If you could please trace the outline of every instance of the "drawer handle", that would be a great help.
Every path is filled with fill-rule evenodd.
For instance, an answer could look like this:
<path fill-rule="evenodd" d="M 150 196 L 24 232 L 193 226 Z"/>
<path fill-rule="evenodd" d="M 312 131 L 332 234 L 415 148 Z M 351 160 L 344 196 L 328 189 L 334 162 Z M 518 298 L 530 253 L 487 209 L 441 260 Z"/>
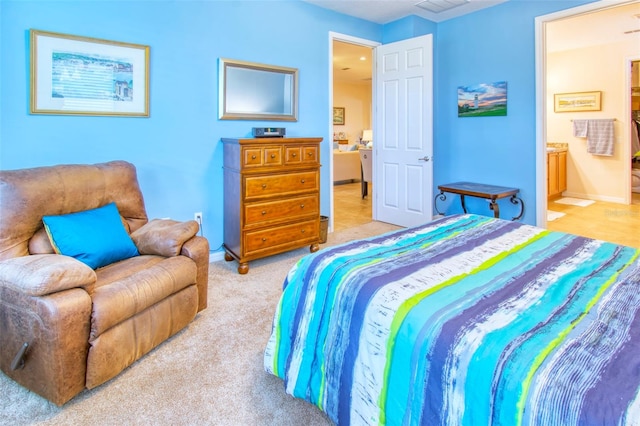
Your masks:
<path fill-rule="evenodd" d="M 292 152 L 292 157 L 294 157 L 294 159 L 297 155 L 298 154 L 294 152 L 293 154 Z"/>
<path fill-rule="evenodd" d="M 254 161 L 256 159 L 256 155 L 252 155 L 251 159 L 252 158 Z"/>
<path fill-rule="evenodd" d="M 267 185 L 263 183 L 262 186 L 263 189 L 266 189 Z"/>
<path fill-rule="evenodd" d="M 306 206 L 303 204 L 301 204 L 300 207 L 302 209 Z"/>
<path fill-rule="evenodd" d="M 313 155 L 313 152 L 309 152 L 308 155 L 310 157 L 314 156 Z"/>
<path fill-rule="evenodd" d="M 301 183 L 305 184 L 303 183 L 305 183 L 305 179 L 301 179 Z"/>
<path fill-rule="evenodd" d="M 266 237 L 263 237 L 262 240 L 264 242 L 268 241 L 267 240 Z"/>
<path fill-rule="evenodd" d="M 267 212 L 263 210 L 261 213 L 262 215 L 266 215 Z"/>
<path fill-rule="evenodd" d="M 275 154 L 271 154 L 271 157 L 272 159 L 276 157 Z"/>
<path fill-rule="evenodd" d="M 303 233 L 305 233 L 305 229 L 301 229 L 301 233 L 305 234 Z"/>

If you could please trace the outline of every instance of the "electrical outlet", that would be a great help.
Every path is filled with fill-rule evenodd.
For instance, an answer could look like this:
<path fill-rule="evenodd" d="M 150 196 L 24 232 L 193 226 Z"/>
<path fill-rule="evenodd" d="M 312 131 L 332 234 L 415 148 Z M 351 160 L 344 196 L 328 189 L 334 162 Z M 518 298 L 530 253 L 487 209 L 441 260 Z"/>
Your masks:
<path fill-rule="evenodd" d="M 196 221 L 200 224 L 202 224 L 203 215 L 202 212 L 198 212 L 194 213 L 194 220 Z"/>

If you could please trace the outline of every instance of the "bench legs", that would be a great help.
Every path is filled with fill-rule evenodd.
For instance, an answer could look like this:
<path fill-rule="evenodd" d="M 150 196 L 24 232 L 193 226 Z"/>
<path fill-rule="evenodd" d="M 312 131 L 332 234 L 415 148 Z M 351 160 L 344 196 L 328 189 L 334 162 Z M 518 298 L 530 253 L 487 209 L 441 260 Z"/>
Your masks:
<path fill-rule="evenodd" d="M 520 204 L 520 211 L 518 215 L 512 218 L 513 221 L 521 219 L 524 213 L 524 204 L 523 200 L 515 195 L 510 196 L 510 202 L 515 205 Z M 496 202 L 497 198 L 487 198 L 489 201 L 489 207 L 493 212 L 495 218 L 499 218 L 500 214 L 499 204 Z M 444 212 L 440 212 L 437 206 L 437 200 L 444 201 L 448 198 L 446 197 L 445 191 L 441 191 L 434 199 L 434 206 L 435 210 L 438 215 L 444 215 Z M 460 194 L 461 207 L 466 215 L 468 212 L 466 206 L 464 194 Z"/>

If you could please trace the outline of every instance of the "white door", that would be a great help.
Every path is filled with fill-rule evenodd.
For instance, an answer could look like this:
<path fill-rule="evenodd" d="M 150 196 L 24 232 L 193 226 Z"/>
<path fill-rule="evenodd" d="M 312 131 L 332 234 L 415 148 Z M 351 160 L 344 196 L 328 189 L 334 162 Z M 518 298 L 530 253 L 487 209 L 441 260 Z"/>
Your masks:
<path fill-rule="evenodd" d="M 402 226 L 414 226 L 433 220 L 433 159 L 433 99 L 432 34 L 376 47 L 376 76 L 375 80 L 376 100 L 373 149 L 374 175 L 374 219 Z"/>

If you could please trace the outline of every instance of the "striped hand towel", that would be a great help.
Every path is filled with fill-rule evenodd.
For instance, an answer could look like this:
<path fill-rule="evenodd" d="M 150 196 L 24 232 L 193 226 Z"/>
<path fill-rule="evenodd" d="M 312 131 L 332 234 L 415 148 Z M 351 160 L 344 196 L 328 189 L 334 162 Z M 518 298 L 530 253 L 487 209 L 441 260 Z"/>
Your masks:
<path fill-rule="evenodd" d="M 587 137 L 587 120 L 573 120 L 573 136 L 576 137 Z"/>
<path fill-rule="evenodd" d="M 614 150 L 614 119 L 591 119 L 587 121 L 587 152 L 594 155 L 609 156 L 613 156 Z"/>

